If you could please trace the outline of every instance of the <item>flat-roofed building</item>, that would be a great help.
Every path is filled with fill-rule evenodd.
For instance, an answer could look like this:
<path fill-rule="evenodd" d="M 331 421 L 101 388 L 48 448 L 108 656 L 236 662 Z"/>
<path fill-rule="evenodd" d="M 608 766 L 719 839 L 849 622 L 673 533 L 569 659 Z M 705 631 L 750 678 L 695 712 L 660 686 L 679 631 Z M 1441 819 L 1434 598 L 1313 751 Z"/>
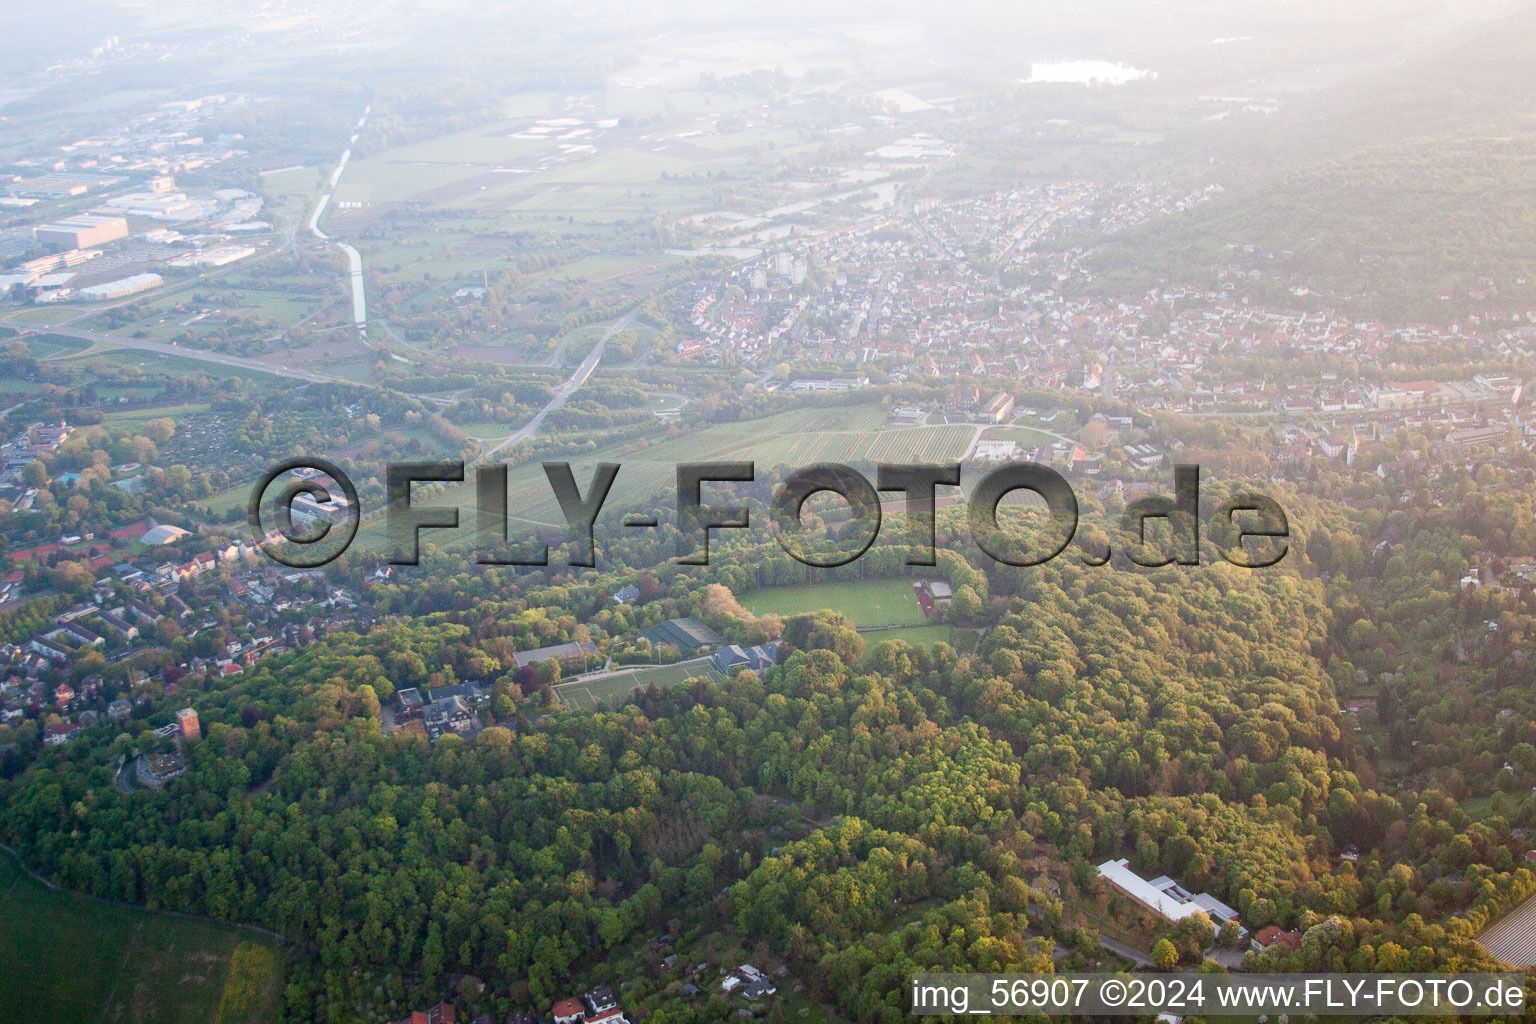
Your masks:
<path fill-rule="evenodd" d="M 982 413 L 983 417 L 992 422 L 997 423 L 1005 422 L 1012 416 L 1015 400 L 1013 395 L 1000 391 L 989 399 L 983 408 Z"/>
<path fill-rule="evenodd" d="M 1099 875 L 1144 908 L 1170 921 L 1176 922 L 1197 913 L 1204 913 L 1214 921 L 1221 922 L 1238 918 L 1237 912 L 1218 899 L 1206 893 L 1191 894 L 1166 875 L 1148 882 L 1129 868 L 1126 858 L 1115 861 L 1107 861 L 1098 867 Z"/>
<path fill-rule="evenodd" d="M 1496 447 L 1509 441 L 1510 431 L 1507 426 L 1492 425 L 1453 431 L 1446 436 L 1446 442 L 1460 451 L 1465 452 L 1482 447 Z"/>
<path fill-rule="evenodd" d="M 725 638 L 706 623 L 692 617 L 685 617 L 664 621 L 641 632 L 640 636 L 655 646 L 667 644 L 677 647 L 682 652 L 693 651 L 705 646 L 722 644 Z"/>
<path fill-rule="evenodd" d="M 89 248 L 127 237 L 128 233 L 127 220 L 123 217 L 81 214 L 36 227 L 35 232 L 38 242 L 45 244 L 63 245 L 73 248 Z"/>
<path fill-rule="evenodd" d="M 563 668 L 583 664 L 591 656 L 597 653 L 596 646 L 590 642 L 582 641 L 548 646 L 514 653 L 513 657 L 516 665 L 521 668 L 548 660 L 556 660 Z"/>
<path fill-rule="evenodd" d="M 157 273 L 141 273 L 114 281 L 82 288 L 77 293 L 80 298 L 87 301 L 110 300 L 130 296 L 163 285 L 164 281 Z"/>

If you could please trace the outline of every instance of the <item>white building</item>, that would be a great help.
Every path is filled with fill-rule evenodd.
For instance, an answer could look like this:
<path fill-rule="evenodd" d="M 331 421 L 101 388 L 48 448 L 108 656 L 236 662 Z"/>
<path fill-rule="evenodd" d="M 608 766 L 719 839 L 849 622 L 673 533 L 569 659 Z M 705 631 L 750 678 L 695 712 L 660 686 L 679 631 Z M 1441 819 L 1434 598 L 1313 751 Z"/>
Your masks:
<path fill-rule="evenodd" d="M 82 288 L 76 294 L 85 301 L 98 301 L 122 298 L 161 286 L 164 282 L 160 275 L 152 273 L 140 273 L 114 281 Z"/>
<path fill-rule="evenodd" d="M 1115 861 L 1107 861 L 1098 867 L 1099 875 L 1143 907 L 1171 921 L 1175 922 L 1203 911 L 1215 922 L 1219 923 L 1235 919 L 1239 916 L 1237 911 L 1208 893 L 1191 894 L 1166 875 L 1148 882 L 1129 868 L 1126 858 Z"/>

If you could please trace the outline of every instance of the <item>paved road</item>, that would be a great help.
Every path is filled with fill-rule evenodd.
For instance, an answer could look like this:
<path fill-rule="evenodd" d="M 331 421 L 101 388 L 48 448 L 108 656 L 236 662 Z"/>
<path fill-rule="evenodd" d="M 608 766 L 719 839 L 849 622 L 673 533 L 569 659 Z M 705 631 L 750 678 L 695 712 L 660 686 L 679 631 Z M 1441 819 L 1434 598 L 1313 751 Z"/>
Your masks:
<path fill-rule="evenodd" d="M 589 378 L 601 359 L 607 341 L 631 322 L 639 310 L 631 310 L 611 325 L 570 378 L 556 390 L 549 403 L 518 431 L 484 453 L 487 458 L 505 448 L 514 446 L 536 433 L 547 415 L 559 407 Z"/>
<path fill-rule="evenodd" d="M 136 771 L 137 757 L 132 758 L 125 758 L 114 775 L 114 786 L 119 792 L 127 794 L 135 791 L 134 779 Z"/>
<path fill-rule="evenodd" d="M 330 240 L 330 236 L 319 227 L 319 222 L 352 155 L 351 145 L 355 144 L 371 110 L 371 103 L 359 119 L 330 179 L 327 190 L 318 201 L 308 223 L 308 229 L 317 239 Z M 349 259 L 354 323 L 364 343 L 368 344 L 366 337 L 366 307 L 362 260 L 357 250 L 346 243 L 337 243 Z"/>
<path fill-rule="evenodd" d="M 254 360 L 193 348 L 186 348 L 106 333 L 63 326 L 27 327 L 13 323 L 9 325 L 17 330 L 22 338 L 32 335 L 55 334 L 159 354 L 212 363 L 232 368 L 241 369 L 316 383 L 336 381 L 342 378 L 312 371 L 291 369 Z"/>
<path fill-rule="evenodd" d="M 33 328 L 29 326 L 10 322 L 21 337 L 50 333 L 168 356 L 173 356 L 314 383 L 324 383 L 342 379 L 332 375 L 306 370 L 294 370 L 257 361 L 193 348 L 186 348 L 60 325 Z M 366 323 L 366 307 L 361 256 L 352 246 L 338 243 L 349 258 L 354 321 L 364 343 L 368 344 L 364 331 Z M 318 238 L 326 241 L 329 237 L 319 227 L 319 221 L 331 198 L 332 193 L 351 155 L 350 143 L 331 177 L 328 190 L 317 204 L 308 221 L 308 229 Z M 371 110 L 371 104 L 358 121 L 350 142 L 355 142 Z M 189 282 L 180 288 L 192 287 L 198 282 Z M 101 310 L 92 310 L 81 316 L 92 315 Z"/>
<path fill-rule="evenodd" d="M 1136 963 L 1138 967 L 1147 967 L 1152 965 L 1152 960 L 1148 954 L 1110 938 L 1101 935 L 1099 939 L 1100 945 L 1109 950 Z"/>

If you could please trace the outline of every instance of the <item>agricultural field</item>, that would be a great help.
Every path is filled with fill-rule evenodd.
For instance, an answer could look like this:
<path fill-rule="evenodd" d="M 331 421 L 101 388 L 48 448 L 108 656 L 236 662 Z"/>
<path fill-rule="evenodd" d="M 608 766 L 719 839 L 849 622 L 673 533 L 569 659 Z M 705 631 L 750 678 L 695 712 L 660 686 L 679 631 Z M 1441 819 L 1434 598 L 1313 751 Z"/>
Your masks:
<path fill-rule="evenodd" d="M 612 445 L 582 451 L 572 464 L 578 482 L 584 487 L 596 461 L 618 462 L 622 467 L 603 510 L 600 531 L 629 512 L 666 513 L 673 505 L 677 464 L 685 462 L 755 460 L 760 476 L 768 477 L 771 466 L 799 467 L 818 462 L 955 461 L 964 451 L 974 430 L 970 427 L 877 429 L 886 414 L 878 405 L 859 406 L 795 410 L 751 421 L 714 425 L 682 436 L 661 440 L 648 446 Z M 522 539 L 516 532 L 517 523 L 555 527 L 565 522 L 538 462 L 510 469 L 512 544 Z M 475 501 L 473 481 L 446 490 L 434 503 L 461 507 L 461 522 L 467 524 Z M 362 528 L 357 542 L 363 550 L 386 551 L 383 517 L 376 517 Z M 460 548 L 472 542 L 472 530 L 461 529 L 453 533 L 426 531 L 422 536 L 445 548 Z M 658 422 L 658 433 L 668 429 Z"/>
<path fill-rule="evenodd" d="M 663 688 L 681 685 L 689 679 L 701 677 L 717 682 L 721 678 L 707 658 L 654 667 L 639 667 L 633 670 L 593 679 L 574 681 L 557 685 L 556 691 L 562 702 L 570 708 L 591 708 L 601 706 L 614 706 L 629 694 L 652 685 Z"/>
<path fill-rule="evenodd" d="M 299 196 L 308 197 L 319 194 L 321 188 L 325 183 L 325 178 L 320 167 L 311 165 L 277 170 L 262 174 L 260 179 L 262 191 L 269 197 Z"/>
<path fill-rule="evenodd" d="M 249 387 L 261 389 L 292 384 L 279 376 L 239 367 L 230 367 L 199 359 L 172 356 L 104 344 L 78 356 L 62 358 L 61 362 L 106 376 L 125 369 L 138 371 L 147 377 L 168 376 L 182 377 L 203 374 L 211 378 L 238 377 L 245 379 Z"/>
<path fill-rule="evenodd" d="M 737 595 L 740 603 L 754 614 L 774 614 L 785 617 L 826 609 L 838 611 L 860 627 L 900 625 L 923 626 L 927 621 L 917 601 L 910 580 L 898 579 L 861 581 L 768 588 Z"/>
<path fill-rule="evenodd" d="M 275 1019 L 281 992 L 280 952 L 273 941 L 240 929 L 107 905 L 50 890 L 25 875 L 13 858 L 0 853 L 0 985 L 0 1024 L 101 1024 L 106 1021 L 127 1024 L 255 1024 Z"/>
<path fill-rule="evenodd" d="M 621 122 L 613 110 L 602 117 L 561 109 L 572 99 L 542 92 L 511 96 L 503 106 L 510 118 L 383 150 L 356 154 L 336 187 L 324 226 L 335 237 L 358 245 L 366 265 L 392 283 L 419 284 L 427 273 L 440 280 L 504 268 L 509 257 L 505 240 L 508 232 L 533 231 L 569 239 L 590 236 L 597 244 L 588 252 L 567 253 L 564 261 L 529 275 L 525 287 L 571 279 L 638 294 L 657 283 L 675 261 L 658 250 L 650 233 L 635 227 L 659 216 L 711 205 L 715 180 L 752 181 L 761 172 L 765 153 L 788 154 L 794 150 L 794 133 L 754 128 L 728 134 L 717 133 L 714 122 L 734 104 L 714 101 L 705 117 L 676 109 L 642 127 Z M 265 184 L 268 195 L 306 193 L 316 187 L 314 168 L 274 173 Z"/>
<path fill-rule="evenodd" d="M 218 331 L 234 337 L 270 337 L 304 321 L 311 321 L 334 301 L 330 295 L 311 293 L 312 285 L 299 292 L 209 283 L 207 292 L 181 293 L 92 316 L 74 325 L 82 328 L 163 343 L 175 341 L 197 342 Z"/>

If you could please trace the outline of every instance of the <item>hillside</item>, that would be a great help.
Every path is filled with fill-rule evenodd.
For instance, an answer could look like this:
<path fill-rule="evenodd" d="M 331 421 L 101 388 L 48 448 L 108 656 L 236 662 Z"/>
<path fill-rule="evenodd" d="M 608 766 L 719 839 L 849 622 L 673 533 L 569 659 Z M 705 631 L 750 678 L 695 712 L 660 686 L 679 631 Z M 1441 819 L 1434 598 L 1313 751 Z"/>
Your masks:
<path fill-rule="evenodd" d="M 955 587 L 950 621 L 996 620 L 984 639 L 964 647 L 873 644 L 830 610 L 783 623 L 784 662 L 760 680 L 749 673 L 636 694 L 621 711 L 504 719 L 471 742 L 383 726 L 396 689 L 476 676 L 493 686 L 505 714 L 541 674 L 508 669 L 510 651 L 567 637 L 584 621 L 624 629 L 605 582 L 593 577 L 331 637 L 252 669 L 198 699 L 204 732 L 187 775 L 160 793 L 122 794 L 98 783 L 107 745 L 73 759 L 50 755 L 7 786 L 0 828 L 65 885 L 268 925 L 316 944 L 320 959 L 289 965 L 289 1020 L 377 1021 L 452 990 L 463 1004 L 499 1014 L 548 1004 L 574 989 L 626 981 L 625 1007 L 646 1019 L 704 1023 L 732 1012 L 718 993 L 691 1002 L 656 947 L 662 933 L 682 964 L 757 961 L 795 977 L 785 1015 L 825 1003 L 846 1021 L 891 1021 L 905 971 L 968 963 L 986 969 L 1050 963 L 1050 939 L 1070 951 L 1067 969 L 1102 957 L 1095 936 L 1070 927 L 1094 906 L 1092 864 L 1130 854 L 1141 871 L 1174 873 L 1233 902 L 1253 924 L 1355 914 L 1358 932 L 1434 950 L 1435 962 L 1477 962 L 1482 954 L 1463 938 L 1417 923 L 1460 909 L 1482 921 L 1523 884 L 1505 872 L 1485 894 L 1476 885 L 1429 887 L 1438 872 L 1406 879 L 1401 901 L 1385 911 L 1372 895 L 1387 863 L 1429 861 L 1468 822 L 1432 803 L 1446 829 L 1393 829 L 1412 809 L 1360 781 L 1335 695 L 1321 587 L 1288 570 L 1256 575 L 1210 566 L 1193 573 L 1101 574 L 1073 566 L 977 569 L 941 547 L 941 571 Z M 635 624 L 690 612 L 745 640 L 745 621 L 699 603 L 700 576 L 666 565 Z M 788 560 L 760 542 L 721 538 L 719 578 L 742 592 L 771 585 Z M 1347 842 L 1378 851 L 1358 871 L 1332 871 L 1326 852 Z M 59 805 L 82 807 L 90 844 L 55 812 Z M 832 575 L 848 582 L 880 569 L 874 562 Z"/>
<path fill-rule="evenodd" d="M 1162 274 L 1174 282 L 1207 283 L 1235 271 L 1247 274 L 1244 292 L 1271 301 L 1306 290 L 1322 301 L 1351 307 L 1368 315 L 1410 319 L 1446 313 L 1473 298 L 1505 309 L 1527 309 L 1536 297 L 1528 240 L 1536 223 L 1536 192 L 1531 172 L 1536 159 L 1536 73 L 1527 55 L 1536 44 L 1536 12 L 1524 11 L 1472 36 L 1347 87 L 1330 89 L 1267 118 L 1255 116 L 1248 123 L 1207 125 L 1174 143 L 1198 157 L 1194 174 L 1221 181 L 1229 190 L 1219 200 L 1106 241 L 1099 249 L 1097 289 L 1149 284 Z"/>

